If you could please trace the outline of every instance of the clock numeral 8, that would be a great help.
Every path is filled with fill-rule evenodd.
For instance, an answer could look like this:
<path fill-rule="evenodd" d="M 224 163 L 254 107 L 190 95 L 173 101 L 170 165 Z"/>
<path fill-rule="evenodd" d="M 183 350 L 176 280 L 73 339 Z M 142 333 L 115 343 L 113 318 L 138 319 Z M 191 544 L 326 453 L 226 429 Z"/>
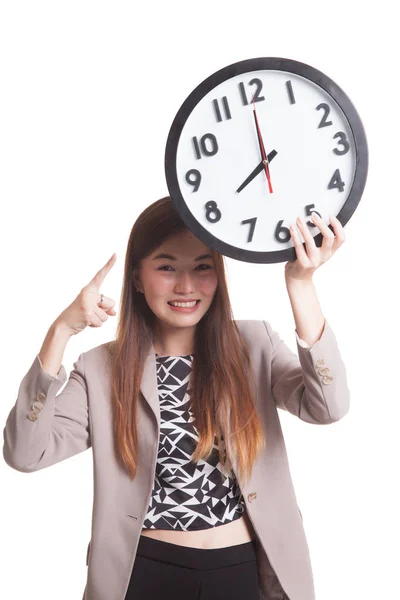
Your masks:
<path fill-rule="evenodd" d="M 222 216 L 220 211 L 217 207 L 217 203 L 214 201 L 210 201 L 205 204 L 206 213 L 206 217 L 209 222 L 214 223 L 218 222 L 221 218 L 221 216 Z M 210 213 L 213 213 L 217 216 L 213 217 L 210 217 Z"/>

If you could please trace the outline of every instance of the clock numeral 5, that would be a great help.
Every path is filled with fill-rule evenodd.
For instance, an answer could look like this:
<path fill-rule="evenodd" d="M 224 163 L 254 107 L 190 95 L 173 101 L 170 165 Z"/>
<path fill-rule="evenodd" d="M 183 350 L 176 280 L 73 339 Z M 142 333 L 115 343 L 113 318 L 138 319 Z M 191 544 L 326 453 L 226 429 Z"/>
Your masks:
<path fill-rule="evenodd" d="M 265 97 L 260 95 L 262 88 L 262 81 L 258 78 L 254 78 L 249 82 L 249 86 L 250 85 L 256 84 L 256 91 L 254 95 L 254 102 L 257 102 L 265 100 Z M 244 106 L 249 104 L 246 93 L 245 87 L 243 82 L 239 82 L 239 88 L 242 101 Z M 250 102 L 252 101 L 253 97 L 252 95 Z"/>
<path fill-rule="evenodd" d="M 200 140 L 200 145 L 196 136 L 192 138 L 194 147 L 195 153 L 197 159 L 202 159 L 201 153 L 205 156 L 211 156 L 215 155 L 218 151 L 218 143 L 216 138 L 214 134 L 210 133 L 207 133 L 202 136 Z M 208 140 L 212 146 L 208 150 L 206 143 Z"/>

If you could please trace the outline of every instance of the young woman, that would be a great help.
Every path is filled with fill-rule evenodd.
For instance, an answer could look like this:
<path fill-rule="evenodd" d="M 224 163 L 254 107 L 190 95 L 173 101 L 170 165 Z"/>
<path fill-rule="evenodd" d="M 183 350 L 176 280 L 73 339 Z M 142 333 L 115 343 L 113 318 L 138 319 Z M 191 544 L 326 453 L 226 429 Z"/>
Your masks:
<path fill-rule="evenodd" d="M 318 216 L 313 220 L 324 236 L 322 246 L 318 249 L 304 222 L 297 222 L 307 248 L 294 228 L 292 233 L 297 259 L 285 265 L 285 279 L 296 326 L 298 356 L 287 347 L 267 321 L 233 319 L 226 283 L 223 257 L 205 245 L 187 229 L 167 196 L 148 207 L 138 218 L 131 232 L 125 260 L 122 298 L 116 338 L 80 354 L 68 379 L 62 361 L 68 339 L 88 327 L 98 327 L 115 313 L 113 300 L 99 290 L 116 259 L 115 254 L 52 324 L 39 351 L 20 385 L 17 400 L 10 412 L 4 430 L 4 458 L 9 466 L 25 473 L 42 469 L 92 447 L 94 471 L 94 495 L 91 538 L 87 552 L 88 573 L 84 600 L 194 599 L 209 600 L 313 600 L 315 596 L 310 559 L 301 517 L 293 487 L 277 409 L 287 410 L 307 423 L 326 424 L 339 420 L 348 412 L 349 398 L 345 369 L 333 331 L 322 315 L 312 280 L 314 270 L 331 257 L 344 240 L 343 226 L 332 218 L 334 234 Z"/>

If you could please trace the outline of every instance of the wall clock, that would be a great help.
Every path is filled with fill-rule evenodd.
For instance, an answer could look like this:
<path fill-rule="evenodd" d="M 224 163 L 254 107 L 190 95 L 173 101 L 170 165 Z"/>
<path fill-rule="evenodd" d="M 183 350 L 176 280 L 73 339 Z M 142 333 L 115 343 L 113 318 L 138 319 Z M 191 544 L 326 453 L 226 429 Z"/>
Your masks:
<path fill-rule="evenodd" d="M 198 85 L 185 100 L 175 116 L 169 132 L 165 153 L 165 170 L 168 189 L 175 207 L 190 230 L 207 245 L 224 255 L 247 262 L 268 263 L 294 260 L 296 256 L 289 229 L 299 215 L 304 218 L 318 247 L 322 242 L 322 235 L 310 219 L 312 211 L 316 211 L 330 228 L 329 215 L 334 214 L 344 226 L 353 214 L 361 198 L 366 182 L 368 167 L 368 150 L 364 127 L 354 106 L 344 91 L 325 74 L 309 65 L 286 58 L 262 57 L 240 61 L 220 69 Z"/>

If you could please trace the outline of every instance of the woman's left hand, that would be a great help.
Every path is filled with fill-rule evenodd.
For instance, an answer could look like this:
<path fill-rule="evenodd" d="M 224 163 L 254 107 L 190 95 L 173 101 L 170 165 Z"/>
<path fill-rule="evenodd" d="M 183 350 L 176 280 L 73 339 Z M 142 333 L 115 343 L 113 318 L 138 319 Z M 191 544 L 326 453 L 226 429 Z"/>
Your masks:
<path fill-rule="evenodd" d="M 345 235 L 343 226 L 336 217 L 329 217 L 334 230 L 334 233 L 314 211 L 310 220 L 317 226 L 323 235 L 323 239 L 321 247 L 317 247 L 307 225 L 303 219 L 297 218 L 296 223 L 304 239 L 306 249 L 303 244 L 294 226 L 289 227 L 296 253 L 296 260 L 285 263 L 285 276 L 286 280 L 292 280 L 311 281 L 315 270 L 327 261 L 345 241 Z"/>

